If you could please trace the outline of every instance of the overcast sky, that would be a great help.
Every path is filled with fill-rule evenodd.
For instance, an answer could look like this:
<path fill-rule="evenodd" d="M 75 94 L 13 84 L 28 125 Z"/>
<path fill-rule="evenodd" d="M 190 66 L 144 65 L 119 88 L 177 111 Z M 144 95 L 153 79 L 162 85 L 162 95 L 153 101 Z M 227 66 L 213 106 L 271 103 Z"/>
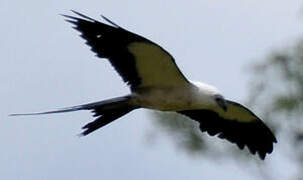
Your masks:
<path fill-rule="evenodd" d="M 137 0 L 125 1 L 104 0 L 94 1 L 60 1 L 56 0 L 50 1 L 37 0 L 17 1 L 1 0 L 0 5 L 1 26 L 0 57 L 0 79 L 2 84 L 0 90 L 0 115 L 1 121 L 0 132 L 0 179 L 44 180 L 53 179 L 169 179 L 238 179 L 247 180 L 256 178 L 249 175 L 246 170 L 241 169 L 232 162 L 219 163 L 216 161 L 200 159 L 188 159 L 186 155 L 176 150 L 168 140 L 163 140 L 157 145 L 150 145 L 145 139 L 146 131 L 153 125 L 146 110 L 137 110 L 86 137 L 78 138 L 82 126 L 93 119 L 88 111 L 44 116 L 8 117 L 9 113 L 19 113 L 46 110 L 96 101 L 123 95 L 130 92 L 107 61 L 96 58 L 83 41 L 59 13 L 73 15 L 69 10 L 74 9 L 99 20 L 101 14 L 107 17 L 123 27 L 146 37 L 158 43 L 172 54 L 180 68 L 189 79 L 204 81 L 218 87 L 228 99 L 244 102 L 248 91 L 248 79 L 247 66 L 261 60 L 275 48 L 286 47 L 303 36 L 302 5 L 299 0 L 272 0 L 264 1 L 248 0 L 244 1 L 236 0 L 223 1 L 219 0 L 194 0 L 190 1 L 164 0 L 142 1 Z M 274 152 L 269 158 L 274 158 L 277 156 Z"/>

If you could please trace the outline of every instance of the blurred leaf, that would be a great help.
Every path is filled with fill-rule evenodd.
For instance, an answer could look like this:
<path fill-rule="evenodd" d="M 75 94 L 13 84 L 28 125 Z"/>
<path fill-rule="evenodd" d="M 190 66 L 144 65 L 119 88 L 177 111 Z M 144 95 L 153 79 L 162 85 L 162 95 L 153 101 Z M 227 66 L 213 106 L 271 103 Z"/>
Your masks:
<path fill-rule="evenodd" d="M 301 103 L 300 99 L 296 98 L 298 97 L 292 96 L 280 96 L 275 98 L 273 103 L 276 109 L 279 110 L 285 111 L 288 112 L 296 110 L 299 106 L 300 102 Z"/>
<path fill-rule="evenodd" d="M 303 41 L 299 41 L 297 44 L 290 48 L 280 49 L 273 52 L 260 63 L 254 64 L 251 68 L 252 79 L 250 85 L 250 95 L 247 100 L 249 105 L 261 112 L 261 116 L 269 127 L 273 128 L 278 138 L 279 143 L 285 142 L 279 146 L 287 150 L 286 157 L 290 162 L 293 161 L 297 164 L 298 172 L 303 172 L 303 121 L 302 117 L 303 111 Z M 160 127 L 164 128 L 175 143 L 186 152 L 191 155 L 195 152 L 203 151 L 205 155 L 213 155 L 217 156 L 222 153 L 231 158 L 246 157 L 248 151 L 240 151 L 233 146 L 225 145 L 221 145 L 214 149 L 215 140 L 208 144 L 207 139 L 203 139 L 196 123 L 176 114 L 166 113 L 155 113 L 153 116 L 157 119 L 156 124 Z M 272 170 L 266 170 L 272 168 L 267 163 L 266 167 L 259 168 L 260 174 L 266 179 L 270 179 Z M 244 164 L 248 164 L 252 159 L 250 155 L 249 158 L 240 158 Z M 302 178 L 300 173 L 294 175 L 294 179 Z M 284 141 L 279 141 L 280 138 Z"/>
<path fill-rule="evenodd" d="M 187 118 L 181 115 L 176 113 L 164 112 L 155 112 L 151 115 L 155 118 L 155 123 L 160 127 L 164 128 L 164 132 L 168 132 L 167 133 L 173 140 L 176 139 L 179 141 L 177 143 L 179 147 L 191 153 L 195 153 L 203 151 L 206 149 L 205 143 L 200 134 L 200 132 L 198 128 L 197 122 L 190 120 Z"/>

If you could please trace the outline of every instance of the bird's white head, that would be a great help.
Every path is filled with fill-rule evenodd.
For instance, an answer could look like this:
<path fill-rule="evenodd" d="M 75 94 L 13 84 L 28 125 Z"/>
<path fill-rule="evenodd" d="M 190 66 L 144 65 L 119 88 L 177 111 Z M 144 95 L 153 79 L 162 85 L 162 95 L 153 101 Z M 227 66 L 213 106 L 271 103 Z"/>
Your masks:
<path fill-rule="evenodd" d="M 195 81 L 191 81 L 191 83 L 195 86 L 195 90 L 196 89 L 194 93 L 195 95 L 196 101 L 198 101 L 202 104 L 199 105 L 205 106 L 209 108 L 214 108 L 219 107 L 223 110 L 226 111 L 227 109 L 227 105 L 226 101 L 220 91 L 215 87 L 211 85 L 200 82 Z"/>

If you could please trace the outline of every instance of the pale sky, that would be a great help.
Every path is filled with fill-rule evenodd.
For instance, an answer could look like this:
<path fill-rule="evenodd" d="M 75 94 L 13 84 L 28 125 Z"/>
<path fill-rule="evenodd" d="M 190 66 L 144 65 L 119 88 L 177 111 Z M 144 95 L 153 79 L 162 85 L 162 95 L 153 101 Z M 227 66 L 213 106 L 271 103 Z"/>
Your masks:
<path fill-rule="evenodd" d="M 146 142 L 145 136 L 152 123 L 146 110 L 137 110 L 86 137 L 79 138 L 75 135 L 81 132 L 81 127 L 93 119 L 88 111 L 42 116 L 8 117 L 7 114 L 48 110 L 106 99 L 127 94 L 129 90 L 106 60 L 96 58 L 76 32 L 59 14 L 71 14 L 70 9 L 79 11 L 93 18 L 101 20 L 101 14 L 127 29 L 144 36 L 159 44 L 172 54 L 183 73 L 190 79 L 203 81 L 217 87 L 224 93 L 226 98 L 235 100 L 243 103 L 248 93 L 248 65 L 259 61 L 274 49 L 290 45 L 303 36 L 302 3 L 298 0 L 270 0 L 266 1 L 246 0 L 231 0 L 227 1 L 215 0 L 195 0 L 189 1 L 165 0 L 141 1 L 137 0 L 121 1 L 108 0 L 90 1 L 57 1 L 43 1 L 39 0 L 15 1 L 1 0 L 0 5 L 1 26 L 0 57 L 0 79 L 2 83 L 0 90 L 0 115 L 1 119 L 0 134 L 0 179 L 32 180 L 69 179 L 176 179 L 233 179 L 250 180 L 255 178 L 232 162 L 219 163 L 210 159 L 191 159 L 176 149 L 168 139 L 156 145 L 151 145 Z M 282 164 L 277 153 L 273 153 L 269 158 L 277 158 L 274 162 Z M 285 172 L 280 177 L 288 177 Z M 279 150 L 279 144 L 274 147 Z"/>

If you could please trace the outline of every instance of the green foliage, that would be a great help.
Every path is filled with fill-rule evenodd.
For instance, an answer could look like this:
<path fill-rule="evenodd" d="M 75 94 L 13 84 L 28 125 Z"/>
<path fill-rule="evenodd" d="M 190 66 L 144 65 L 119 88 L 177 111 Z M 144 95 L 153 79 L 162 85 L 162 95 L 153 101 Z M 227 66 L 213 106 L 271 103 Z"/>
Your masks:
<path fill-rule="evenodd" d="M 259 112 L 262 112 L 260 116 L 275 132 L 278 138 L 279 147 L 279 151 L 283 151 L 286 159 L 297 164 L 299 171 L 303 172 L 303 121 L 302 117 L 303 113 L 303 41 L 299 41 L 295 46 L 289 48 L 277 50 L 267 57 L 263 59 L 260 63 L 255 64 L 251 67 L 252 80 L 250 84 L 250 95 L 248 98 L 248 104 Z M 201 154 L 206 155 L 222 153 L 230 153 L 225 155 L 232 158 L 246 157 L 248 156 L 239 156 L 239 154 L 248 154 L 242 151 L 233 151 L 237 148 L 230 148 L 231 146 L 221 144 L 220 146 L 225 148 L 223 151 L 216 151 L 212 144 L 208 143 L 206 139 L 200 133 L 197 125 L 194 121 L 190 121 L 182 116 L 174 114 L 169 114 L 155 113 L 156 125 L 165 129 L 171 136 L 175 142 L 189 154 L 194 154 L 191 152 L 204 152 Z M 267 164 L 267 166 L 259 169 L 263 175 L 267 179 L 271 177 L 270 171 L 273 167 Z M 249 163 L 252 158 L 242 158 L 242 163 Z M 278 151 L 276 146 L 274 151 Z M 300 172 L 298 176 L 300 179 Z"/>
<path fill-rule="evenodd" d="M 201 133 L 198 128 L 197 122 L 195 122 L 181 115 L 176 113 L 162 112 L 153 112 L 152 116 L 154 117 L 157 126 L 158 126 L 164 129 L 162 130 L 167 133 L 172 139 L 176 141 L 178 147 L 186 151 L 190 154 L 202 153 L 200 152 L 205 151 L 207 147 L 201 135 Z"/>
<path fill-rule="evenodd" d="M 221 139 L 207 135 L 207 133 L 202 133 L 199 128 L 198 122 L 192 120 L 187 117 L 177 113 L 171 112 L 164 112 L 154 111 L 150 114 L 153 117 L 153 121 L 159 131 L 165 132 L 178 149 L 181 150 L 190 156 L 198 157 L 196 155 L 203 157 L 214 159 L 235 158 L 244 160 L 251 156 L 247 149 L 240 151 L 236 145 Z M 257 156 L 254 158 L 249 158 L 252 160 L 259 160 Z M 215 142 L 212 138 L 216 138 Z"/>
<path fill-rule="evenodd" d="M 263 60 L 263 62 L 254 66 L 253 70 L 254 74 L 259 74 L 253 78 L 253 84 L 252 82 L 253 89 L 257 90 L 252 93 L 251 100 L 253 99 L 253 104 L 261 109 L 264 115 L 267 114 L 267 122 L 276 129 L 276 134 L 278 134 L 278 139 L 280 139 L 280 143 L 284 143 L 279 147 L 283 147 L 284 153 L 289 161 L 296 164 L 299 172 L 303 171 L 303 121 L 302 117 L 303 113 L 303 41 L 299 41 L 295 46 L 285 49 L 276 51 L 271 55 Z M 301 178 L 300 173 L 298 173 L 297 177 Z M 268 103 L 261 103 L 265 100 Z"/>
<path fill-rule="evenodd" d="M 254 104 L 258 106 L 265 100 L 267 101 L 266 107 L 260 107 L 267 110 L 262 113 L 272 113 L 271 118 L 268 122 L 274 123 L 278 126 L 282 125 L 280 121 L 271 119 L 273 118 L 278 119 L 281 117 L 285 117 L 285 115 L 291 115 L 292 117 L 286 119 L 289 120 L 298 119 L 302 115 L 303 111 L 302 106 L 303 108 L 303 41 L 301 41 L 294 47 L 277 51 L 268 57 L 260 64 L 254 65 L 253 70 L 254 74 L 257 74 L 253 80 L 252 86 L 255 91 L 250 99 L 254 99 Z M 285 122 L 287 120 L 281 120 Z"/>

